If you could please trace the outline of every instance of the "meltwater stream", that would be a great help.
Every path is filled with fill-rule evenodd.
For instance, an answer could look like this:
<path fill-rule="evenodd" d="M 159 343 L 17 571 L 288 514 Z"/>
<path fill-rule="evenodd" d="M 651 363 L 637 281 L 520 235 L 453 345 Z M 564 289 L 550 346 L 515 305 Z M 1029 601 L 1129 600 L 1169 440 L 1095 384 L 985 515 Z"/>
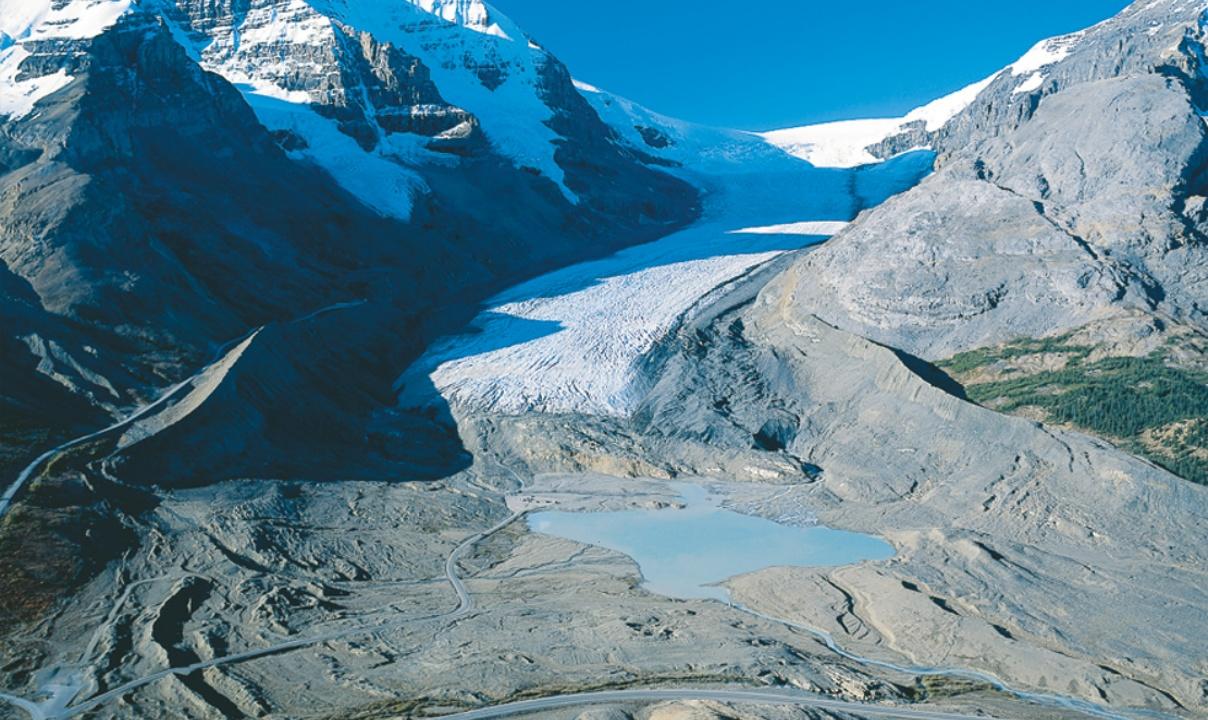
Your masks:
<path fill-rule="evenodd" d="M 891 545 L 876 537 L 818 526 L 794 527 L 724 509 L 720 504 L 721 498 L 694 484 L 677 484 L 684 507 L 678 509 L 636 510 L 613 512 L 538 512 L 529 517 L 530 530 L 622 552 L 635 560 L 640 568 L 646 590 L 672 598 L 729 600 L 728 590 L 716 584 L 735 576 L 773 566 L 835 566 L 889 558 L 895 553 Z"/>

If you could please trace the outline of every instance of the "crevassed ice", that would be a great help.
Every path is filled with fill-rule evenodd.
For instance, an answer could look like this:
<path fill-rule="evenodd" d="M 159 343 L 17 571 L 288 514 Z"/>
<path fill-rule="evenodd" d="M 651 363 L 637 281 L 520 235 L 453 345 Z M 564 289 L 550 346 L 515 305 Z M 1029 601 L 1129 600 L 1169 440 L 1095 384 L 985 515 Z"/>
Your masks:
<path fill-rule="evenodd" d="M 621 416 L 629 414 L 642 393 L 641 359 L 668 333 L 682 314 L 715 286 L 775 257 L 781 250 L 767 250 L 767 243 L 733 241 L 732 254 L 641 268 L 640 255 L 660 248 L 644 247 L 609 260 L 586 264 L 537 280 L 551 287 L 530 286 L 532 296 L 496 305 L 473 323 L 480 332 L 451 339 L 437 346 L 401 383 L 406 388 L 424 385 L 420 375 L 429 375 L 432 384 L 453 404 L 517 414 L 530 411 L 557 413 L 582 412 Z M 660 242 L 664 245 L 713 241 L 722 233 L 715 231 L 713 236 L 690 230 Z M 422 396 L 410 398 L 404 390 L 403 405 Z"/>

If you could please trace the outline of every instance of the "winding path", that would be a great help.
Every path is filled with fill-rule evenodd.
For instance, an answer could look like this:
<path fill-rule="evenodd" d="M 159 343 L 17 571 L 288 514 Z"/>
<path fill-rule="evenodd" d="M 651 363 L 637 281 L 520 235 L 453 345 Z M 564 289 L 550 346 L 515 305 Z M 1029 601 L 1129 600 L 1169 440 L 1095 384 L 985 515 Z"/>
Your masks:
<path fill-rule="evenodd" d="M 494 525 L 463 540 L 447 556 L 444 568 L 447 581 L 457 597 L 457 606 L 444 613 L 400 619 L 301 638 L 178 667 L 167 668 L 127 682 L 73 705 L 68 705 L 77 689 L 58 683 L 45 686 L 49 698 L 40 703 L 0 692 L 0 700 L 23 710 L 34 720 L 61 720 L 89 712 L 132 691 L 172 675 L 183 676 L 209 668 L 240 663 L 337 640 L 367 636 L 421 622 L 453 622 L 472 614 L 476 603 L 456 569 L 460 558 L 475 546 L 523 517 L 527 511 L 515 512 Z M 440 720 L 486 720 L 551 709 L 617 702 L 680 700 L 711 700 L 734 703 L 788 705 L 855 713 L 867 717 L 886 717 L 925 720 L 985 720 L 985 715 L 964 715 L 917 708 L 847 701 L 791 690 L 684 688 L 680 689 L 632 689 L 568 694 L 502 704 L 446 716 Z M 967 670 L 901 666 L 856 655 L 841 648 L 829 633 L 759 612 L 734 603 L 735 610 L 808 633 L 823 640 L 830 650 L 859 664 L 912 674 L 956 677 L 983 682 L 1021 700 L 1111 720 L 1129 719 L 1088 702 L 1060 696 L 1030 693 L 1013 689 L 992 675 Z M 127 586 L 110 615 L 115 615 L 136 587 L 168 578 L 140 580 Z M 522 484 L 524 480 L 510 468 L 500 465 Z"/>
<path fill-rule="evenodd" d="M 1047 707 L 1061 709 L 1107 720 L 1131 720 L 1128 716 L 1117 713 L 1093 703 L 1066 696 L 1028 692 L 1012 687 L 994 675 L 975 670 L 921 666 L 907 666 L 857 655 L 845 649 L 836 642 L 832 634 L 820 629 L 796 623 L 760 612 L 744 605 L 732 603 L 731 607 L 748 615 L 807 633 L 823 641 L 829 650 L 840 656 L 866 667 L 873 667 L 918 676 L 954 678 L 984 683 L 1005 694 L 1024 701 Z M 1170 716 L 1153 712 L 1152 717 L 1165 718 Z"/>
<path fill-rule="evenodd" d="M 472 614 L 476 603 L 457 571 L 458 560 L 476 545 L 524 516 L 523 510 L 464 540 L 448 554 L 444 568 L 446 578 L 457 597 L 457 607 L 443 613 L 403 618 L 301 638 L 182 666 L 167 668 L 124 683 L 74 705 L 69 704 L 82 685 L 72 682 L 47 682 L 43 688 L 45 700 L 38 702 L 0 692 L 0 700 L 26 712 L 33 720 L 59 720 L 84 714 L 142 687 L 173 675 L 182 677 L 205 669 L 245 662 L 337 640 L 369 636 L 421 622 L 453 622 Z M 846 712 L 869 717 L 915 718 L 922 720 L 968 720 L 977 717 L 917 708 L 861 703 L 788 690 L 683 688 L 675 689 L 633 689 L 569 694 L 501 704 L 446 716 L 447 720 L 488 720 L 544 710 L 616 702 L 679 700 L 712 700 L 735 703 L 788 705 Z M 1020 700 L 1110 720 L 1128 720 L 1125 716 L 1088 702 L 1061 696 L 1015 690 L 993 675 L 970 670 L 898 665 L 857 655 L 843 649 L 829 633 L 758 612 L 736 604 L 735 610 L 811 634 L 820 639 L 835 653 L 861 665 L 910 674 L 954 677 L 986 683 Z M 213 361 L 188 378 L 164 391 L 159 397 L 109 426 L 58 445 L 39 456 L 24 469 L 0 499 L 0 519 L 27 482 L 58 454 L 124 429 L 170 402 L 225 356 L 230 349 L 261 331 L 260 327 L 221 347 Z M 327 306 L 298 319 L 304 321 L 329 312 L 360 305 L 364 300 Z M 127 586 L 111 614 L 112 618 L 136 587 L 165 578 L 138 581 Z M 500 468 L 508 472 L 524 487 L 524 479 L 501 463 Z"/>
<path fill-rule="evenodd" d="M 156 400 L 137 408 L 129 415 L 106 427 L 91 433 L 70 440 L 48 450 L 40 455 L 22 470 L 0 499 L 0 519 L 10 509 L 12 502 L 30 479 L 56 456 L 66 451 L 123 429 L 164 405 L 195 380 L 223 355 L 233 343 L 224 346 L 215 359 L 193 375 L 162 392 Z M 252 332 L 233 342 L 240 342 L 256 332 Z"/>
<path fill-rule="evenodd" d="M 640 689 L 618 690 L 562 695 L 508 703 L 440 717 L 440 720 L 487 720 L 552 709 L 622 702 L 651 702 L 677 700 L 709 700 L 728 703 L 800 706 L 877 718 L 901 718 L 917 720 L 992 720 L 988 715 L 968 715 L 897 706 L 880 705 L 832 699 L 799 691 L 751 689 L 750 690 L 701 689 Z"/>

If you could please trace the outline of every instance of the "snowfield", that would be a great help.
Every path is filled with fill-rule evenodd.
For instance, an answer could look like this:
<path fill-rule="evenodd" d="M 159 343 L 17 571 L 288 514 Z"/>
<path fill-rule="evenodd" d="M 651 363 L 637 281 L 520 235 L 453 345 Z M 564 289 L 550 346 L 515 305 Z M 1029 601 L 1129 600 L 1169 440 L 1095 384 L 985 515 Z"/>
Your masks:
<path fill-rule="evenodd" d="M 336 121 L 317 113 L 311 105 L 323 99 L 296 87 L 299 68 L 288 58 L 331 57 L 340 40 L 337 26 L 366 32 L 421 59 L 445 102 L 473 113 L 494 148 L 517 166 L 535 168 L 554 182 L 573 204 L 579 200 L 565 185 L 565 172 L 553 159 L 561 137 L 546 124 L 554 115 L 539 91 L 539 75 L 547 57 L 511 20 L 479 0 L 408 0 L 401 2 L 369 2 L 362 0 L 292 0 L 283 13 L 277 5 L 254 8 L 240 15 L 239 26 L 217 28 L 192 48 L 204 66 L 239 87 L 263 124 L 273 130 L 288 131 L 306 142 L 290 155 L 322 166 L 352 193 L 380 212 L 406 220 L 410 217 L 414 198 L 427 190 L 415 168 L 427 164 L 448 164 L 450 159 L 426 149 L 428 138 L 402 134 L 387 135 L 375 149 L 366 152 L 338 130 Z M 505 67 L 498 85 L 486 86 L 476 73 L 476 67 Z M 376 109 L 368 100 L 364 105 L 374 122 Z M 322 93 L 322 82 L 315 82 L 314 93 Z M 311 67 L 306 72 L 324 72 Z"/>
<path fill-rule="evenodd" d="M 29 114 L 38 100 L 62 88 L 71 81 L 72 77 L 62 70 L 50 75 L 20 80 L 20 65 L 29 55 L 28 51 L 16 44 L 0 50 L 0 116 L 7 116 L 13 119 L 19 119 Z"/>

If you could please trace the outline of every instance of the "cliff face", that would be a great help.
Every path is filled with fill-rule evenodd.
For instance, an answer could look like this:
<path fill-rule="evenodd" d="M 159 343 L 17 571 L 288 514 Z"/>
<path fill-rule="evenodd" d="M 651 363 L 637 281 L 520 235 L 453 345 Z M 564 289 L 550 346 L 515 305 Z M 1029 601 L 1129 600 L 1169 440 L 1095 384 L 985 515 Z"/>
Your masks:
<path fill-rule="evenodd" d="M 565 67 L 505 18 L 481 3 L 402 2 L 385 6 L 340 0 L 294 4 L 277 0 L 219 4 L 181 0 L 164 12 L 188 39 L 201 63 L 243 88 L 267 124 L 303 138 L 316 147 L 297 149 L 322 164 L 338 162 L 323 150 L 324 137 L 296 112 L 303 107 L 329 118 L 365 152 L 393 164 L 410 155 L 411 162 L 432 160 L 432 152 L 464 155 L 498 154 L 535 176 L 553 183 L 570 202 L 606 212 L 614 222 L 643 215 L 634 197 L 592 204 L 597 195 L 609 196 L 612 176 L 635 188 L 667 181 L 646 172 L 576 91 Z M 659 189 L 675 196 L 683 192 L 665 183 Z M 406 213 L 405 205 L 393 205 L 394 211 Z M 656 219 L 661 210 L 647 209 Z M 567 157 L 570 148 L 581 155 Z"/>

